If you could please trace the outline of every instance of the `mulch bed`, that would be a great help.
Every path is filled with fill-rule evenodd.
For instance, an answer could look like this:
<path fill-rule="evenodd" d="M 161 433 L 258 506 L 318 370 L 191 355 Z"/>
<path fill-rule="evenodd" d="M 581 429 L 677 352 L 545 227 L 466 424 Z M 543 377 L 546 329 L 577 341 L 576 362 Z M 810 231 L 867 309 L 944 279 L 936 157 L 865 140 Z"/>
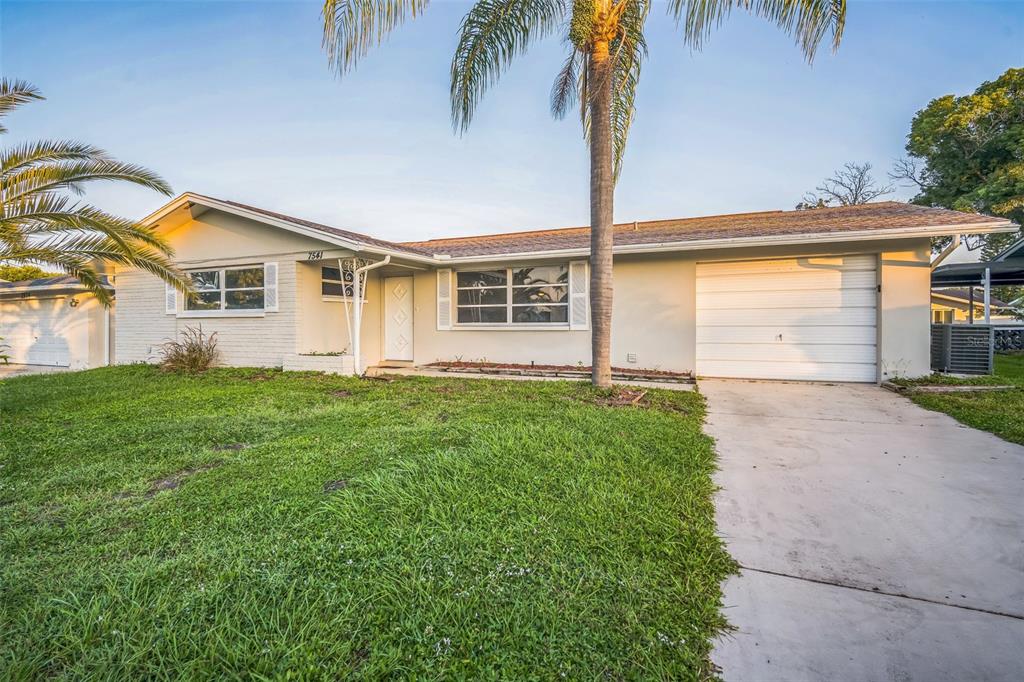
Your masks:
<path fill-rule="evenodd" d="M 588 378 L 591 373 L 591 368 L 587 366 L 499 363 L 449 361 L 431 363 L 426 367 L 453 373 L 475 373 L 500 375 L 575 378 Z M 639 369 L 612 367 L 612 378 L 620 380 L 637 380 L 679 383 L 694 383 L 691 374 L 651 369 Z"/>
<path fill-rule="evenodd" d="M 903 385 L 887 381 L 882 383 L 882 387 L 894 392 L 902 394 L 917 393 L 945 394 L 956 393 L 976 393 L 1012 390 L 1018 387 L 1010 385 Z"/>

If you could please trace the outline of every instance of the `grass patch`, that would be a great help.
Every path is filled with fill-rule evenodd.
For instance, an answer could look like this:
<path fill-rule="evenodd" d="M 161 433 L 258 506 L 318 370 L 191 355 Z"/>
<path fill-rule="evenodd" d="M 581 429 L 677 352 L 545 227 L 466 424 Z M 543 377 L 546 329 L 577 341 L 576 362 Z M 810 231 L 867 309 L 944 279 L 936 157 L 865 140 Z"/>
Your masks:
<path fill-rule="evenodd" d="M 701 432 L 704 404 L 697 393 L 649 390 L 642 406 L 603 406 L 604 394 L 580 383 L 405 378 L 387 382 L 263 370 L 217 369 L 191 378 L 134 365 L 0 381 L 0 557 L 0 678 L 326 678 L 351 677 L 710 678 L 710 638 L 722 629 L 720 581 L 736 568 L 715 534 L 712 499 L 713 442 Z"/>
<path fill-rule="evenodd" d="M 1009 385 L 1015 387 L 1009 390 L 978 393 L 936 394 L 911 394 L 910 398 L 916 403 L 926 408 L 947 413 L 962 423 L 972 427 L 988 431 L 1008 441 L 1024 444 L 1024 354 L 1003 355 L 997 354 L 994 360 L 994 375 L 961 379 L 940 375 L 934 375 L 920 379 L 902 382 L 907 385 Z"/>

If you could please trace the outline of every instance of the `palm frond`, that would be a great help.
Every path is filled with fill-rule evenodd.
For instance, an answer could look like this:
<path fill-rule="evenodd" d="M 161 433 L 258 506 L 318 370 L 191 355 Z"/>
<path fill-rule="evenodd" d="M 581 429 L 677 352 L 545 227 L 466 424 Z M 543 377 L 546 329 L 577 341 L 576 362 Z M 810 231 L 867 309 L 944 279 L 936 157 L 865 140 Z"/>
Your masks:
<path fill-rule="evenodd" d="M 614 60 L 612 102 L 611 108 L 613 143 L 613 161 L 614 175 L 616 182 L 620 174 L 627 144 L 628 136 L 636 111 L 635 100 L 642 64 L 648 53 L 643 29 L 645 24 L 649 9 L 649 2 L 634 2 L 627 7 L 621 21 L 622 33 L 613 44 L 611 53 Z"/>
<path fill-rule="evenodd" d="M 466 130 L 481 99 L 488 87 L 495 83 L 514 57 L 522 53 L 534 41 L 547 35 L 557 27 L 566 14 L 566 0 L 478 0 L 464 18 L 460 27 L 458 45 L 452 62 L 450 96 L 453 127 L 462 133 Z"/>
<path fill-rule="evenodd" d="M 34 141 L 23 143 L 14 147 L 0 151 L 0 179 L 6 184 L 9 177 L 20 170 L 44 164 L 80 161 L 103 161 L 110 160 L 110 156 L 103 150 L 90 145 L 73 141 Z"/>
<path fill-rule="evenodd" d="M 104 234 L 60 234 L 36 241 L 26 248 L 14 249 L 0 245 L 0 260 L 13 263 L 44 262 L 78 278 L 105 303 L 109 303 L 109 298 L 101 289 L 99 275 L 95 266 L 95 262 L 105 262 L 137 268 L 150 273 L 184 292 L 191 292 L 191 281 L 166 256 L 155 249 L 137 244 L 131 244 L 127 247 Z M 90 288 L 90 281 L 97 288 Z"/>
<path fill-rule="evenodd" d="M 93 206 L 81 204 L 71 204 L 67 196 L 43 195 L 29 198 L 10 205 L 4 216 L 0 218 L 0 241 L 9 233 L 19 234 L 24 240 L 42 235 L 74 232 L 103 234 L 120 243 L 127 249 L 134 241 L 157 249 L 169 256 L 174 254 L 171 245 L 151 227 L 107 213 Z"/>
<path fill-rule="evenodd" d="M 615 180 L 619 178 L 627 145 L 628 136 L 635 114 L 635 99 L 642 64 L 647 55 L 647 46 L 644 34 L 644 28 L 650 7 L 649 0 L 624 0 L 630 3 L 625 8 L 620 21 L 620 34 L 611 44 L 609 57 L 612 61 L 612 78 L 611 125 L 613 152 L 613 169 Z M 585 136 L 589 141 L 590 131 L 590 112 L 586 104 L 590 98 L 590 87 L 598 85 L 587 82 L 587 63 L 584 55 L 577 96 L 581 104 L 580 114 Z"/>
<path fill-rule="evenodd" d="M 424 12 L 430 0 L 325 0 L 322 10 L 323 28 L 322 46 L 327 53 L 329 65 L 339 75 L 343 75 L 355 67 L 359 60 L 367 54 L 371 48 L 382 43 L 389 33 L 409 18 L 414 18 Z"/>
<path fill-rule="evenodd" d="M 843 34 L 846 12 L 846 0 L 669 0 L 669 12 L 678 22 L 683 24 L 685 41 L 695 49 L 701 49 L 711 32 L 725 20 L 734 9 L 740 9 L 777 24 L 781 29 L 794 38 L 808 62 L 812 62 L 819 46 L 826 35 L 831 34 L 832 50 L 837 49 Z"/>
<path fill-rule="evenodd" d="M 123 181 L 139 185 L 169 195 L 173 192 L 167 182 L 154 172 L 139 165 L 121 162 L 106 158 L 101 159 L 45 164 L 27 167 L 13 173 L 4 179 L 4 202 L 11 202 L 31 195 L 66 190 L 79 194 L 83 192 L 83 183 L 101 180 Z"/>
<path fill-rule="evenodd" d="M 23 80 L 11 80 L 3 77 L 0 81 L 0 119 L 21 105 L 34 100 L 40 100 L 45 99 L 35 86 Z M 0 123 L 0 134 L 9 131 Z"/>
<path fill-rule="evenodd" d="M 552 87 L 550 96 L 552 116 L 557 119 L 563 119 L 569 108 L 577 103 L 579 92 L 580 66 L 585 61 L 583 56 L 577 49 L 572 48 Z"/>

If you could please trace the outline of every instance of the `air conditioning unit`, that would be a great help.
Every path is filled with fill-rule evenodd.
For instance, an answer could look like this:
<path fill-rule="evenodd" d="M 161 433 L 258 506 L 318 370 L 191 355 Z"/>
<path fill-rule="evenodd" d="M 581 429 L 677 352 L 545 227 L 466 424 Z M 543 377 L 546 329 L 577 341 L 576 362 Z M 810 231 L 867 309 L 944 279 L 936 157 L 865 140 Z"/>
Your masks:
<path fill-rule="evenodd" d="M 932 371 L 962 374 L 992 374 L 993 368 L 994 328 L 990 325 L 968 324 L 933 324 L 931 334 L 931 367 Z"/>

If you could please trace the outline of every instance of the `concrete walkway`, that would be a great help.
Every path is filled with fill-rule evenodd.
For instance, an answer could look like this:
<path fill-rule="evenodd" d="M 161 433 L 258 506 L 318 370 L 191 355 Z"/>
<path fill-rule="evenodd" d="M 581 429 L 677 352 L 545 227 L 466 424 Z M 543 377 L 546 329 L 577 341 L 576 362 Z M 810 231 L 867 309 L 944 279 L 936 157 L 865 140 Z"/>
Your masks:
<path fill-rule="evenodd" d="M 709 401 L 708 432 L 716 439 L 722 469 L 715 479 L 722 488 L 716 500 L 720 530 L 743 571 L 725 584 L 726 615 L 739 631 L 717 643 L 713 658 L 726 680 L 1024 680 L 1024 448 L 962 425 L 942 414 L 926 411 L 902 397 L 873 386 L 703 380 L 698 385 Z"/>
<path fill-rule="evenodd" d="M 66 367 L 43 365 L 13 364 L 4 364 L 0 363 L 0 379 L 33 374 L 45 374 L 71 371 Z"/>

